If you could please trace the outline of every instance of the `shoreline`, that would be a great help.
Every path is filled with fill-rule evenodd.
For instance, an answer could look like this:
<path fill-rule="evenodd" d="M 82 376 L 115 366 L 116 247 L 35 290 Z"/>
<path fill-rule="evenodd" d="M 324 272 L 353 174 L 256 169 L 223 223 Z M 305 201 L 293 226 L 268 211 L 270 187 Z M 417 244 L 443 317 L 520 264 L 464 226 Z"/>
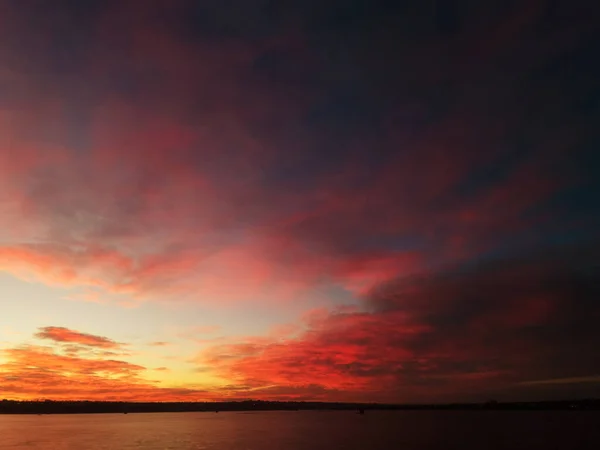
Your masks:
<path fill-rule="evenodd" d="M 33 401 L 4 400 L 0 401 L 0 414 L 25 414 L 34 415 L 63 414 L 111 414 L 185 412 L 205 412 L 209 413 L 228 412 L 298 411 L 344 411 L 355 412 L 359 410 L 370 411 L 600 411 L 600 398 L 579 400 L 548 401 L 536 402 L 500 402 L 490 401 L 482 403 L 415 404 L 340 403 L 326 402 L 288 402 L 266 401 L 212 402 L 125 402 L 103 401 L 55 401 L 51 400 Z"/>

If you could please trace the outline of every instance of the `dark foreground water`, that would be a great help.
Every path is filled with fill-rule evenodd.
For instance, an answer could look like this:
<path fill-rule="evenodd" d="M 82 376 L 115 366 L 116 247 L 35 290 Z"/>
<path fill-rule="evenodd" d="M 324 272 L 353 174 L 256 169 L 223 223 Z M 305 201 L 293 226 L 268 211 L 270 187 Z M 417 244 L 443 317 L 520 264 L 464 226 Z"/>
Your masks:
<path fill-rule="evenodd" d="M 289 411 L 285 412 L 270 412 L 172 413 L 61 415 L 0 415 L 0 449 L 98 450 L 102 449 L 193 450 L 301 450 L 324 449 L 332 450 L 427 449 L 512 449 L 600 449 L 600 412 L 517 412 L 487 411 L 481 412 L 427 411 L 368 412 L 363 416 L 350 412 Z"/>

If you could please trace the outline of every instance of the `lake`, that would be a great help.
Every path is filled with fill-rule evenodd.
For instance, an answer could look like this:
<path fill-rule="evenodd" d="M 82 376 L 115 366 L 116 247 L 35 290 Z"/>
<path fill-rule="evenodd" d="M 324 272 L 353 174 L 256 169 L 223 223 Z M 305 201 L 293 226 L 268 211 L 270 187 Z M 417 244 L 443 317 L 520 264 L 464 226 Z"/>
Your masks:
<path fill-rule="evenodd" d="M 600 449 L 600 412 L 452 411 L 370 411 L 361 416 L 352 411 L 288 411 L 281 412 L 161 413 L 63 415 L 0 415 L 0 446 L 2 450 L 30 449 L 68 450 L 133 449 L 162 450 L 316 450 L 443 449 L 544 449 Z"/>

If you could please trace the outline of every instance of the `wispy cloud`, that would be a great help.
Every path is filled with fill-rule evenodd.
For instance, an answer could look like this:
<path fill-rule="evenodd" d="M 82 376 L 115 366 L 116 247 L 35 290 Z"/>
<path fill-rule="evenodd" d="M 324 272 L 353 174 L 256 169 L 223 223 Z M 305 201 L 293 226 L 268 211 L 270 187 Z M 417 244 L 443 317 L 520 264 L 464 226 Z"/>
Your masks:
<path fill-rule="evenodd" d="M 162 347 L 169 346 L 170 344 L 169 342 L 163 341 L 156 341 L 148 344 L 149 346 L 156 347 Z"/>
<path fill-rule="evenodd" d="M 593 383 L 600 383 L 600 375 L 592 375 L 589 376 L 561 378 L 542 380 L 525 381 L 520 383 L 521 385 L 528 386 L 543 385 L 566 384 Z"/>
<path fill-rule="evenodd" d="M 92 347 L 111 349 L 120 347 L 122 344 L 114 341 L 106 337 L 89 334 L 76 331 L 63 327 L 48 326 L 40 329 L 35 335 L 37 338 L 50 340 L 62 343 L 72 343 Z"/>
<path fill-rule="evenodd" d="M 8 347 L 0 351 L 2 362 L 0 366 L 0 380 L 2 380 L 2 392 L 4 397 L 19 399 L 42 398 L 76 400 L 127 400 L 132 401 L 203 400 L 214 398 L 215 394 L 207 390 L 167 387 L 162 387 L 159 383 L 149 381 L 143 376 L 147 369 L 140 365 L 117 359 L 112 355 L 92 354 L 92 355 L 69 351 L 69 348 L 28 345 Z M 160 367 L 158 371 L 168 371 L 167 367 Z"/>

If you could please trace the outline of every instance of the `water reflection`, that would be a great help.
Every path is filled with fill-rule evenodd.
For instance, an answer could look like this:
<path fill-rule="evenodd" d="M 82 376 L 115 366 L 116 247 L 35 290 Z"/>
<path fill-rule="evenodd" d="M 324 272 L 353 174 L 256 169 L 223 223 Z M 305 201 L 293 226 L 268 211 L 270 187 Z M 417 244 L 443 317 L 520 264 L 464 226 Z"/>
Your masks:
<path fill-rule="evenodd" d="M 212 449 L 217 450 L 249 450 L 380 449 L 503 449 L 595 448 L 600 439 L 600 430 L 596 425 L 600 416 L 597 412 L 451 412 L 420 411 L 372 412 L 362 415 L 351 412 L 290 411 L 286 412 L 158 413 L 134 414 L 44 415 L 0 415 L 0 436 L 2 449 L 87 450 L 169 449 L 184 450 Z"/>

